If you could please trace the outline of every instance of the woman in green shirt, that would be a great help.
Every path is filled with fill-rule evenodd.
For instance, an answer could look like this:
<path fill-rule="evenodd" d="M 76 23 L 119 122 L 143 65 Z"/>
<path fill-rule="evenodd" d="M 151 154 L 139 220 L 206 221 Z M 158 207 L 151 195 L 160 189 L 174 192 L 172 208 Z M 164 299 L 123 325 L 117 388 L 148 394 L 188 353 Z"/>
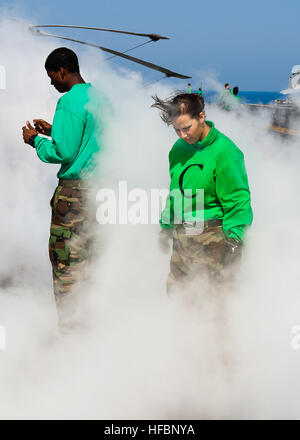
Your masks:
<path fill-rule="evenodd" d="M 213 123 L 205 119 L 203 96 L 191 94 L 180 94 L 167 100 L 162 100 L 155 96 L 153 106 L 160 110 L 163 121 L 174 128 L 179 138 L 169 153 L 170 176 L 171 178 L 170 191 L 160 222 L 162 228 L 161 240 L 173 237 L 173 253 L 171 259 L 171 268 L 168 280 L 168 293 L 175 286 L 198 275 L 207 274 L 212 282 L 224 280 L 224 268 L 237 260 L 240 255 L 246 228 L 251 224 L 253 215 L 250 203 L 250 194 L 243 154 L 231 140 L 215 128 Z"/>

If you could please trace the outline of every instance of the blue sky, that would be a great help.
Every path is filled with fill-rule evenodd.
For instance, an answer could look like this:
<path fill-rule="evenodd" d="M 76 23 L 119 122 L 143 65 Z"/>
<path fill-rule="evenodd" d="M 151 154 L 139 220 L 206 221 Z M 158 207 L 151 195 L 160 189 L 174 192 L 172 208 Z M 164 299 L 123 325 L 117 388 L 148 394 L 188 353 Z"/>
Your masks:
<path fill-rule="evenodd" d="M 21 0 L 10 15 L 25 17 L 30 22 L 37 24 L 76 24 L 121 29 L 137 32 L 157 33 L 170 37 L 170 41 L 160 41 L 132 51 L 131 55 L 141 58 L 193 77 L 192 84 L 196 88 L 200 79 L 209 73 L 213 73 L 221 83 L 230 82 L 231 86 L 238 85 L 241 90 L 263 90 L 278 91 L 287 87 L 289 74 L 293 64 L 300 64 L 300 55 L 298 51 L 300 11 L 300 0 L 290 0 L 264 0 L 240 1 L 234 0 L 206 2 L 198 0 L 183 1 L 173 0 L 86 0 L 82 2 L 51 0 Z M 123 50 L 147 40 L 91 31 L 54 30 L 48 31 L 89 41 L 118 50 Z M 161 73 L 151 72 L 135 64 L 134 68 L 142 71 L 146 78 L 153 80 L 161 78 Z M 0 5 L 12 7 L 13 1 L 0 0 Z M 118 60 L 111 60 L 112 65 L 130 65 Z M 187 82 L 182 79 L 182 86 Z"/>

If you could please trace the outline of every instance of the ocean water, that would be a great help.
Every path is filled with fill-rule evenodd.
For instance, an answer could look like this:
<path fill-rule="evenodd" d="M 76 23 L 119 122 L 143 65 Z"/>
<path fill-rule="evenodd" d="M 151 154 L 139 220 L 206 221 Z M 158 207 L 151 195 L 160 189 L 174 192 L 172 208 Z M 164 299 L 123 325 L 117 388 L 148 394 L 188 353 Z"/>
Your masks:
<path fill-rule="evenodd" d="M 286 99 L 286 96 L 281 94 L 278 92 L 266 91 L 268 92 L 259 91 L 261 92 L 251 91 L 241 91 L 240 90 L 239 95 L 244 103 L 250 103 L 255 104 L 259 103 L 263 104 L 267 104 L 274 100 L 282 100 Z"/>
<path fill-rule="evenodd" d="M 238 95 L 240 96 L 243 103 L 252 104 L 267 104 L 277 99 L 282 100 L 287 98 L 279 92 L 274 91 L 239 91 Z M 205 100 L 210 103 L 217 102 L 220 94 L 213 91 L 204 91 L 203 95 Z"/>

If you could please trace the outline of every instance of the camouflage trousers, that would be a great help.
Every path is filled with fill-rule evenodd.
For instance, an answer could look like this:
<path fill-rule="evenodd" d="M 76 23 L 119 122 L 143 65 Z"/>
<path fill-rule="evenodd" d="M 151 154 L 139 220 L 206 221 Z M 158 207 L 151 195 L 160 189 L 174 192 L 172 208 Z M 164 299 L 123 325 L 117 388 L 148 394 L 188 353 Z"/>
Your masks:
<path fill-rule="evenodd" d="M 89 188 L 86 182 L 79 180 L 72 180 L 60 179 L 50 203 L 52 210 L 49 245 L 49 253 L 52 266 L 54 293 L 58 310 L 59 309 L 70 302 L 70 295 L 75 285 L 78 281 L 82 281 L 85 277 L 85 270 L 90 256 L 91 244 L 90 229 L 92 222 L 92 216 L 88 211 L 87 205 Z"/>
<path fill-rule="evenodd" d="M 167 283 L 167 290 L 168 294 L 172 293 L 176 287 L 184 287 L 186 283 L 198 277 L 205 277 L 211 285 L 216 286 L 225 281 L 226 275 L 224 272 L 225 266 L 225 255 L 226 251 L 225 240 L 225 236 L 221 225 L 216 226 L 206 227 L 200 235 L 186 235 L 182 225 L 178 225 L 175 230 L 173 236 L 173 250 L 170 265 L 170 271 Z"/>
<path fill-rule="evenodd" d="M 231 295 L 235 282 L 235 272 L 240 262 L 240 254 L 235 261 L 228 259 L 228 251 L 222 225 L 206 227 L 200 235 L 186 235 L 183 227 L 178 224 L 173 235 L 173 252 L 171 257 L 170 270 L 167 283 L 167 292 L 170 297 L 180 301 L 184 306 L 191 307 L 200 322 L 211 325 L 210 329 L 211 347 L 215 347 L 217 358 L 223 367 L 230 367 L 233 360 L 232 341 L 228 309 Z M 225 370 L 230 375 L 230 368 Z"/>

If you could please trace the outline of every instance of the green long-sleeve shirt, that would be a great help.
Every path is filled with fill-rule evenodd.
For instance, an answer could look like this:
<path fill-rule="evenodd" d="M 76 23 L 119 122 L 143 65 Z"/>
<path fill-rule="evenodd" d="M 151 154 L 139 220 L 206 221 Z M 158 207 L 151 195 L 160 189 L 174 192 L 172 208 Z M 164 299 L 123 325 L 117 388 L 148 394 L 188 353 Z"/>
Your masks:
<path fill-rule="evenodd" d="M 243 154 L 231 140 L 217 130 L 212 122 L 206 121 L 211 128 L 208 134 L 203 141 L 192 145 L 181 139 L 176 142 L 169 154 L 170 172 L 171 179 L 169 196 L 162 214 L 160 222 L 163 228 L 169 228 L 185 220 L 202 220 L 219 219 L 223 220 L 223 229 L 226 236 L 242 240 L 246 227 L 252 223 L 253 216 L 250 201 L 250 195 Z M 196 200 L 197 190 L 204 190 L 203 206 L 201 212 L 192 200 L 192 194 Z M 172 196 L 173 193 L 179 194 L 181 201 Z M 185 190 L 187 197 L 183 194 Z"/>
<path fill-rule="evenodd" d="M 100 98 L 93 86 L 89 83 L 81 83 L 73 86 L 69 92 L 68 92 L 59 99 L 53 121 L 51 133 L 52 140 L 39 136 L 36 137 L 34 142 L 37 154 L 41 160 L 47 163 L 58 164 L 62 165 L 56 177 L 64 179 L 85 179 L 89 177 L 91 172 L 95 167 L 95 153 L 99 152 L 101 141 Z"/>

